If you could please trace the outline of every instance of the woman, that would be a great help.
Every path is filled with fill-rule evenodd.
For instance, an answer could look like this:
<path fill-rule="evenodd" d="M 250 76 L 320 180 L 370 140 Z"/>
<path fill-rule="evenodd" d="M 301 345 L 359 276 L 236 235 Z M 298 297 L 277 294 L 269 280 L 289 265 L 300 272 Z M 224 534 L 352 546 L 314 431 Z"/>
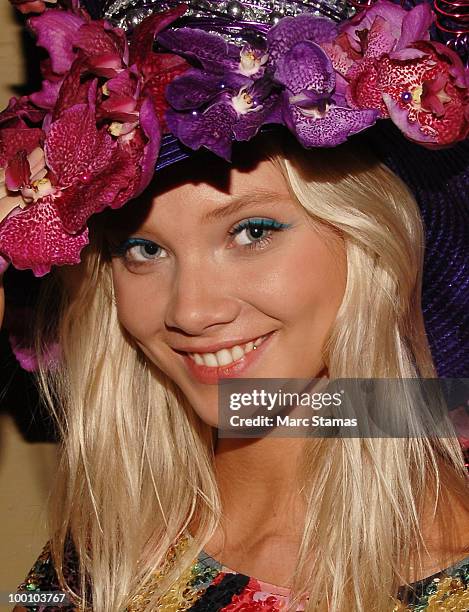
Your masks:
<path fill-rule="evenodd" d="M 467 610 L 469 561 L 467 475 L 458 441 L 448 424 L 423 420 L 424 436 L 375 438 L 222 438 L 217 436 L 217 383 L 220 378 L 430 378 L 436 375 L 424 328 L 420 300 L 424 234 L 417 206 L 408 189 L 390 170 L 356 146 L 307 151 L 276 133 L 237 150 L 233 165 L 200 155 L 160 171 L 154 183 L 130 206 L 96 215 L 91 220 L 89 243 L 78 266 L 55 268 L 42 295 L 38 325 L 39 382 L 62 433 L 63 449 L 51 510 L 51 557 L 47 550 L 26 581 L 31 589 L 56 590 L 69 585 L 83 598 L 87 588 L 94 610 L 264 609 L 351 610 L 425 609 L 432 595 L 457 611 Z M 41 357 L 52 332 L 57 332 L 62 355 L 54 368 Z M 424 403 L 418 413 L 403 411 L 404 425 L 426 415 Z M 428 578 L 413 594 L 398 588 Z M 50 303 L 60 303 L 55 322 L 50 316 Z"/>
<path fill-rule="evenodd" d="M 172 543 L 186 530 L 194 539 L 190 562 L 200 549 L 229 568 L 271 585 L 290 586 L 298 559 L 297 586 L 310 589 L 314 609 L 393 609 L 390 594 L 400 585 L 427 577 L 464 559 L 469 564 L 467 484 L 456 439 L 392 439 L 217 438 L 217 380 L 219 376 L 264 377 L 410 377 L 434 374 L 419 307 L 422 229 L 417 207 L 405 186 L 386 167 L 350 149 L 303 153 L 291 142 L 285 151 L 271 140 L 233 166 L 203 159 L 184 165 L 183 183 L 178 165 L 165 171 L 137 205 L 103 216 L 96 225 L 95 243 L 71 276 L 67 269 L 60 335 L 65 369 L 43 378 L 44 393 L 57 393 L 66 409 L 64 427 L 65 452 L 55 488 L 53 519 L 59 543 L 71 526 L 77 547 L 90 543 L 93 559 L 96 609 L 122 609 L 126 595 L 143 581 L 131 564 L 144 550 L 141 571 L 156 571 Z M 259 345 L 255 359 L 248 359 L 251 341 Z M 105 602 L 105 592 L 114 588 L 118 599 Z M 212 365 L 213 354 L 234 364 Z M 304 460 L 297 477 L 296 462 Z"/>

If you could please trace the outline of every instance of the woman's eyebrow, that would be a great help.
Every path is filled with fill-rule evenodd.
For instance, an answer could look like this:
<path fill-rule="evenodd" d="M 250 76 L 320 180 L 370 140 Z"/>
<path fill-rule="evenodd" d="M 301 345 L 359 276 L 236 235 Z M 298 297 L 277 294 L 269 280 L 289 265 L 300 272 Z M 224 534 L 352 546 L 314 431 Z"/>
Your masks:
<path fill-rule="evenodd" d="M 256 206 L 264 204 L 273 204 L 286 199 L 281 194 L 265 190 L 257 190 L 250 193 L 234 198 L 227 204 L 221 207 L 217 207 L 203 215 L 202 220 L 203 222 L 207 222 L 217 220 L 239 212 L 249 206 Z"/>

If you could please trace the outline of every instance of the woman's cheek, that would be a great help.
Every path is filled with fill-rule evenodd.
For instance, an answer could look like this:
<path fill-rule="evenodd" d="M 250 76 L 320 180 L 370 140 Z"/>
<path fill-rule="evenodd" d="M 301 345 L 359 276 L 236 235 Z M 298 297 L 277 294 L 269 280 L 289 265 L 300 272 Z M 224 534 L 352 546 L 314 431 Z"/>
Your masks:
<path fill-rule="evenodd" d="M 128 331 L 131 336 L 142 342 L 146 342 L 157 334 L 162 325 L 161 296 L 156 295 L 153 289 L 148 283 L 142 282 L 143 278 L 138 279 L 138 282 L 132 282 L 128 279 L 124 279 L 121 275 L 116 274 L 114 278 L 114 292 L 118 318 L 123 327 Z"/>

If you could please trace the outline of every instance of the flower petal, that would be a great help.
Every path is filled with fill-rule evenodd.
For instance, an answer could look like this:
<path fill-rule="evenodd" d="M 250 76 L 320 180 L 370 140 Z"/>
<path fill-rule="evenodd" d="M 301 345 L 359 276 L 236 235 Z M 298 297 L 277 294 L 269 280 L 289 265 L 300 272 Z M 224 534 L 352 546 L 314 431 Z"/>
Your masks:
<path fill-rule="evenodd" d="M 162 13 L 156 13 L 143 20 L 135 29 L 132 34 L 132 45 L 130 51 L 130 65 L 137 64 L 139 68 L 144 67 L 149 56 L 153 55 L 153 45 L 155 37 L 163 30 L 186 12 L 187 8 L 184 4 Z"/>
<path fill-rule="evenodd" d="M 65 187 L 84 174 L 89 175 L 97 174 L 108 166 L 113 151 L 114 145 L 111 137 L 104 128 L 98 131 L 96 127 L 96 120 L 94 114 L 88 105 L 80 104 L 65 110 L 59 119 L 51 124 L 45 144 L 45 151 L 47 163 L 56 176 L 58 185 Z"/>
<path fill-rule="evenodd" d="M 262 126 L 262 125 L 274 123 L 282 124 L 284 123 L 281 112 L 280 97 L 277 92 L 264 100 L 262 109 L 260 111 L 247 113 L 240 117 L 233 127 L 233 133 L 237 141 L 244 141 L 249 140 L 254 137 Z"/>
<path fill-rule="evenodd" d="M 430 4 L 423 3 L 416 6 L 411 10 L 407 12 L 403 19 L 402 24 L 401 35 L 394 50 L 398 51 L 410 46 L 414 42 L 422 40 L 429 40 L 430 36 L 430 27 L 436 17 L 432 10 Z"/>
<path fill-rule="evenodd" d="M 289 126 L 294 126 L 293 130 L 300 142 L 306 147 L 333 147 L 345 142 L 348 137 L 365 129 L 373 125 L 378 117 L 378 112 L 374 110 L 356 110 L 333 106 L 325 113 L 324 117 L 318 118 L 305 116 L 300 110 L 290 106 L 290 111 L 291 115 L 288 121 Z"/>
<path fill-rule="evenodd" d="M 10 159 L 19 151 L 25 151 L 27 155 L 32 152 L 35 148 L 41 144 L 44 134 L 42 130 L 38 128 L 29 128 L 21 122 L 20 127 L 16 128 L 4 128 L 0 129 L 0 167 L 5 167 Z"/>
<path fill-rule="evenodd" d="M 407 10 L 389 0 L 381 0 L 370 7 L 357 13 L 352 19 L 346 21 L 340 26 L 340 30 L 347 33 L 359 43 L 359 38 L 355 32 L 371 30 L 377 17 L 379 17 L 381 27 L 385 24 L 394 41 L 398 41 L 402 32 L 402 24 L 408 12 Z"/>
<path fill-rule="evenodd" d="M 150 56 L 152 61 L 147 61 L 144 66 L 144 83 L 142 91 L 142 95 L 151 97 L 161 125 L 162 129 L 166 129 L 164 114 L 169 105 L 166 98 L 166 89 L 169 84 L 187 70 L 188 66 L 186 60 L 172 53 L 163 53 L 157 54 L 155 53 Z"/>
<path fill-rule="evenodd" d="M 170 110 L 166 113 L 166 121 L 172 133 L 184 144 L 192 149 L 196 150 L 203 146 L 230 162 L 231 156 L 232 129 L 237 120 L 237 113 L 230 105 L 223 102 L 212 104 L 204 113 L 195 111 L 183 113 Z"/>
<path fill-rule="evenodd" d="M 45 114 L 44 110 L 33 106 L 27 96 L 23 96 L 20 98 L 12 97 L 9 101 L 8 106 L 0 114 L 0 125 L 11 121 L 16 125 L 24 119 L 27 119 L 33 123 L 38 123 L 42 121 Z"/>
<path fill-rule="evenodd" d="M 77 32 L 73 42 L 74 46 L 82 51 L 82 55 L 86 60 L 89 66 L 94 68 L 96 73 L 96 69 L 102 64 L 104 67 L 111 68 L 110 74 L 115 74 L 115 71 L 122 67 L 122 57 L 121 40 L 119 36 L 114 36 L 112 29 L 105 30 L 102 22 L 96 21 L 83 25 Z"/>
<path fill-rule="evenodd" d="M 79 183 L 63 191 L 60 198 L 56 199 L 57 210 L 66 231 L 72 233 L 80 232 L 89 218 L 94 214 L 101 212 L 107 207 L 116 208 L 120 206 L 132 195 L 133 189 L 129 190 L 129 187 L 134 185 L 136 169 L 128 154 L 120 150 L 115 152 L 109 163 L 98 176 L 94 176 L 89 184 Z"/>
<path fill-rule="evenodd" d="M 37 355 L 33 344 L 28 346 L 24 344 L 24 337 L 21 335 L 16 335 L 9 332 L 9 341 L 11 349 L 22 369 L 31 372 L 38 371 L 39 365 Z M 42 357 L 42 359 L 48 369 L 55 368 L 60 361 L 61 355 L 60 345 L 56 342 L 46 344 L 45 352 Z M 35 313 L 31 312 L 31 316 Z"/>
<path fill-rule="evenodd" d="M 10 191 L 17 191 L 29 183 L 31 170 L 27 156 L 27 152 L 23 149 L 16 153 L 9 163 L 5 171 L 5 184 Z"/>
<path fill-rule="evenodd" d="M 319 45 L 309 42 L 302 42 L 296 44 L 284 55 L 278 59 L 274 76 L 275 80 L 284 85 L 288 90 L 294 94 L 300 94 L 306 90 L 319 94 L 328 94 L 333 91 L 335 84 L 335 76 L 331 61 Z"/>
<path fill-rule="evenodd" d="M 166 95 L 168 101 L 174 109 L 182 111 L 198 108 L 209 102 L 223 91 L 226 80 L 223 75 L 216 75 L 197 69 L 193 69 L 188 71 L 170 83 L 167 88 Z M 239 78 L 239 88 L 246 82 L 252 82 L 244 77 Z"/>
<path fill-rule="evenodd" d="M 396 44 L 396 38 L 391 29 L 391 23 L 381 16 L 379 14 L 374 20 L 370 30 L 369 31 L 366 36 L 366 50 L 364 56 L 366 59 L 379 58 L 392 51 Z"/>
<path fill-rule="evenodd" d="M 138 195 L 145 189 L 152 179 L 161 143 L 161 128 L 152 101 L 147 97 L 142 104 L 139 116 L 140 125 L 147 139 L 147 143 L 144 147 L 140 163 L 141 169 L 141 174 L 139 183 L 134 197 Z"/>
<path fill-rule="evenodd" d="M 38 370 L 38 357 L 34 346 L 35 332 L 33 323 L 34 319 L 34 308 L 30 305 L 21 306 L 15 304 L 6 308 L 4 323 L 5 328 L 8 330 L 8 338 L 13 353 L 23 369 L 33 372 Z M 50 336 L 43 346 L 42 359 L 48 368 L 54 367 L 60 362 L 60 348 L 55 337 Z"/>
<path fill-rule="evenodd" d="M 86 22 L 84 18 L 69 11 L 54 9 L 49 9 L 40 16 L 29 18 L 28 24 L 37 37 L 37 45 L 45 48 L 49 54 L 53 71 L 57 74 L 63 74 L 69 69 L 75 57 L 75 53 L 73 50 L 73 43 L 76 33 Z"/>
<path fill-rule="evenodd" d="M 58 119 L 65 110 L 77 104 L 84 104 L 87 102 L 90 88 L 93 82 L 91 78 L 85 79 L 83 77 L 86 67 L 85 61 L 81 58 L 77 58 L 73 63 L 70 69 L 65 75 L 60 88 L 57 100 L 53 107 L 52 120 Z"/>
<path fill-rule="evenodd" d="M 410 122 L 408 119 L 408 111 L 400 107 L 398 103 L 394 101 L 390 95 L 383 93 L 382 96 L 384 102 L 388 110 L 391 119 L 404 134 L 408 138 L 413 141 L 422 144 L 427 144 L 437 143 L 437 134 L 433 137 L 424 133 L 417 122 Z"/>
<path fill-rule="evenodd" d="M 209 72 L 222 74 L 227 70 L 236 70 L 239 64 L 240 50 L 236 45 L 227 42 L 219 35 L 206 32 L 202 30 L 185 27 L 175 30 L 168 30 L 160 34 L 157 39 L 162 46 L 174 52 L 199 61 L 203 68 Z"/>
<path fill-rule="evenodd" d="M 50 196 L 41 200 L 21 211 L 14 210 L 0 225 L 0 252 L 6 256 L 12 263 L 14 267 L 20 270 L 31 269 L 37 278 L 49 272 L 52 265 L 72 265 L 80 262 L 80 252 L 88 243 L 88 228 L 84 228 L 79 234 L 71 235 L 65 232 L 53 199 Z"/>
<path fill-rule="evenodd" d="M 61 80 L 51 81 L 46 79 L 42 83 L 42 87 L 40 91 L 34 93 L 29 96 L 30 100 L 36 105 L 40 107 L 48 110 L 52 110 L 56 103 L 59 93 L 62 82 Z"/>
<path fill-rule="evenodd" d="M 295 17 L 285 17 L 267 32 L 267 39 L 269 56 L 268 65 L 275 65 L 280 57 L 287 53 L 296 43 L 308 41 L 318 44 L 330 42 L 337 36 L 337 26 L 333 21 L 327 18 L 314 16 L 309 14 L 302 14 Z"/>

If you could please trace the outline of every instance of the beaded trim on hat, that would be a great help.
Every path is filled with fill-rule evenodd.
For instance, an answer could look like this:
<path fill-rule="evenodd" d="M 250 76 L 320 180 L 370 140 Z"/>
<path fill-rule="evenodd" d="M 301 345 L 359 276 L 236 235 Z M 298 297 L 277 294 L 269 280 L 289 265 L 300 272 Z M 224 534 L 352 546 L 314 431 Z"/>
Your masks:
<path fill-rule="evenodd" d="M 338 22 L 353 16 L 357 10 L 345 0 L 250 0 L 243 2 L 236 0 L 189 0 L 185 17 L 193 18 L 201 21 L 216 18 L 226 20 L 227 24 L 235 19 L 237 29 L 250 26 L 262 31 L 268 29 L 282 18 L 286 16 L 295 16 L 304 13 L 326 16 Z M 119 0 L 107 0 L 102 11 L 103 16 L 117 26 L 127 29 L 132 29 L 147 17 L 155 12 L 167 10 L 181 3 L 173 0 Z"/>

